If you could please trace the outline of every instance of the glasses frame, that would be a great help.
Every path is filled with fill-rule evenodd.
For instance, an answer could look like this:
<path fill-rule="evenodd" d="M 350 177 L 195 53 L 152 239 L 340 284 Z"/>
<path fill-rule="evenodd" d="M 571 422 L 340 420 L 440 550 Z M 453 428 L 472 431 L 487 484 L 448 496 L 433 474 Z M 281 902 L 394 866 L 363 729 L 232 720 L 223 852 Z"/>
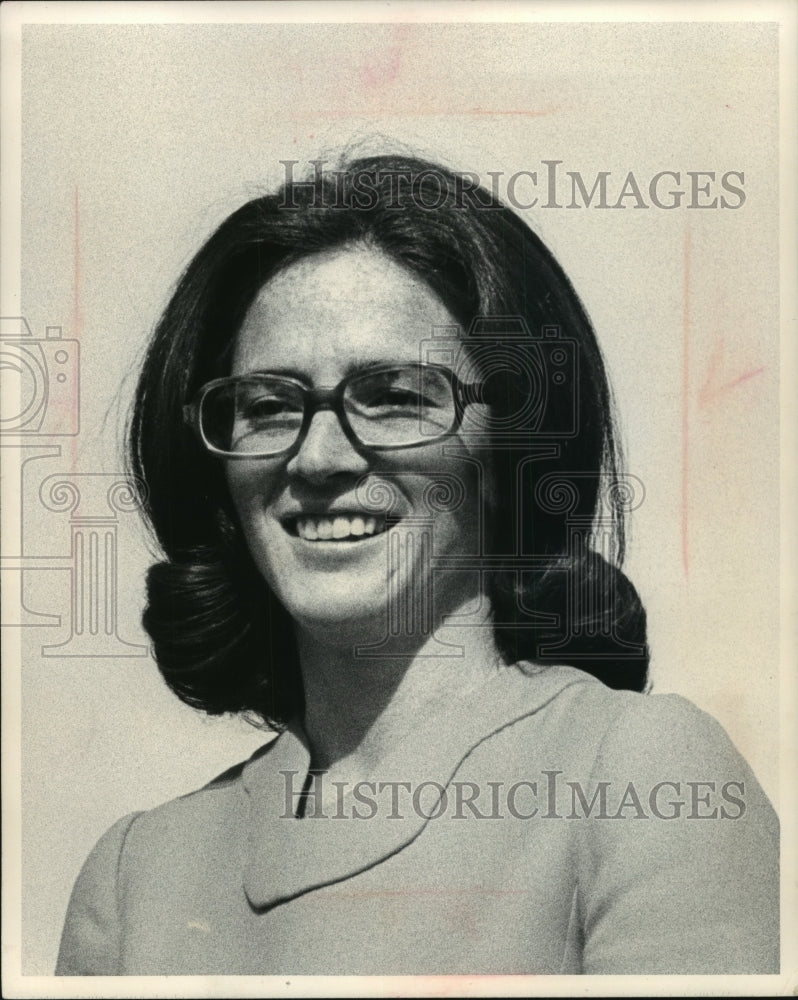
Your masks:
<path fill-rule="evenodd" d="M 482 382 L 464 383 L 453 370 L 444 365 L 420 362 L 403 364 L 388 364 L 351 373 L 332 388 L 311 388 L 297 378 L 263 370 L 211 380 L 201 387 L 192 402 L 183 407 L 184 419 L 197 435 L 204 446 L 212 454 L 230 460 L 249 460 L 284 457 L 298 453 L 306 437 L 315 413 L 326 409 L 334 412 L 347 439 L 359 451 L 394 451 L 423 446 L 437 442 L 455 434 L 460 428 L 466 406 L 472 403 L 484 403 Z M 454 405 L 454 417 L 451 425 L 446 431 L 410 444 L 386 445 L 373 445 L 362 442 L 350 424 L 344 406 L 344 393 L 351 383 L 363 378 L 406 369 L 436 370 L 444 374 L 450 383 Z M 303 418 L 295 441 L 290 447 L 274 452 L 229 452 L 218 448 L 209 441 L 203 432 L 202 421 L 203 404 L 209 393 L 217 387 L 236 384 L 251 379 L 257 380 L 261 375 L 290 385 L 300 392 L 303 402 Z"/>

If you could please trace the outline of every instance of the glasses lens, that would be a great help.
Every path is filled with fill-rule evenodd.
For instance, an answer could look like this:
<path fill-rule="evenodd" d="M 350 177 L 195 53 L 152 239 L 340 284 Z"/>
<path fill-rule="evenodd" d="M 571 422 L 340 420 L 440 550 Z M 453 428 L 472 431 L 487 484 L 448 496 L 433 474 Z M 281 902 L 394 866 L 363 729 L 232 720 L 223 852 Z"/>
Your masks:
<path fill-rule="evenodd" d="M 363 375 L 348 384 L 344 397 L 344 405 L 350 425 L 361 442 L 367 446 L 404 446 L 442 437 L 449 433 L 455 422 L 456 411 L 451 381 L 443 371 L 417 366 L 410 366 Z"/>
<path fill-rule="evenodd" d="M 279 379 L 266 377 L 252 377 L 214 387 L 204 397 L 201 410 L 202 431 L 208 442 L 221 451 L 238 455 L 262 455 L 275 454 L 290 448 L 297 438 L 302 424 L 304 403 L 302 394 L 298 387 Z"/>

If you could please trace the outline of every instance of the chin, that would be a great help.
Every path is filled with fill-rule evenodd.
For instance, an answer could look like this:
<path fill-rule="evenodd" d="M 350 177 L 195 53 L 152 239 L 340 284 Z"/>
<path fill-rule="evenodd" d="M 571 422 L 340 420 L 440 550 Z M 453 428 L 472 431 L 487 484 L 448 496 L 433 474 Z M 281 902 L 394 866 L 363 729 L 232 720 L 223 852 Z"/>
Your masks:
<path fill-rule="evenodd" d="M 311 601 L 282 600 L 283 605 L 298 628 L 309 634 L 321 639 L 334 648 L 350 647 L 381 642 L 388 635 L 388 615 L 385 601 L 378 605 L 373 602 L 347 600 L 339 591 L 328 595 L 326 600 L 324 593 L 317 593 Z"/>
<path fill-rule="evenodd" d="M 410 621 L 412 634 L 404 637 L 412 642 L 425 637 L 415 633 L 423 617 L 430 627 L 434 617 L 433 608 L 449 609 L 462 602 L 461 580 L 436 578 L 435 595 L 432 591 L 433 580 L 417 546 L 411 543 L 400 522 L 386 529 L 381 526 L 374 536 L 340 541 L 305 540 L 296 532 L 271 523 L 269 531 L 251 532 L 251 548 L 265 580 L 298 628 L 336 648 L 381 644 L 390 638 L 402 642 L 400 635 Z M 391 548 L 392 556 L 389 561 L 389 540 L 392 536 L 399 542 Z"/>

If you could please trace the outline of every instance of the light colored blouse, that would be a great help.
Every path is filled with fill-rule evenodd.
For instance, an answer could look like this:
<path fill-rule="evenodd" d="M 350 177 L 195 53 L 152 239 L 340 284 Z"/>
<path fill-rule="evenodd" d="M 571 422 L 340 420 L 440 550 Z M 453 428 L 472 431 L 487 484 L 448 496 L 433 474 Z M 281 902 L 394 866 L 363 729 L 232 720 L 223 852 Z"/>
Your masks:
<path fill-rule="evenodd" d="M 80 872 L 69 904 L 57 967 L 60 975 L 235 974 L 687 974 L 774 973 L 778 971 L 778 829 L 774 811 L 750 770 L 717 722 L 680 696 L 615 692 L 573 667 L 527 668 L 506 667 L 478 691 L 462 695 L 446 714 L 422 720 L 418 733 L 385 764 L 381 784 L 337 787 L 332 806 L 310 796 L 302 819 L 295 815 L 310 758 L 301 725 L 294 723 L 270 744 L 205 787 L 155 809 L 121 818 L 99 841 Z"/>

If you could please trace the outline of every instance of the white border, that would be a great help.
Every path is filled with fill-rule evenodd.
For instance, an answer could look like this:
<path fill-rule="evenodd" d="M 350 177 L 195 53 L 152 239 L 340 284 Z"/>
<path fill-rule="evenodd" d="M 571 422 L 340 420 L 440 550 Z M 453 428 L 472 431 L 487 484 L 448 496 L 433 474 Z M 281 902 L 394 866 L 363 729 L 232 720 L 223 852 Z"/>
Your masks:
<path fill-rule="evenodd" d="M 787 848 L 798 843 L 798 685 L 795 670 L 798 633 L 795 594 L 795 567 L 798 563 L 798 535 L 795 519 L 798 441 L 795 398 L 798 381 L 798 344 L 796 340 L 798 245 L 796 238 L 798 155 L 798 131 L 796 124 L 798 5 L 789 2 L 636 2 L 632 0 L 617 3 L 523 2 L 464 3 L 459 0 L 364 2 L 196 2 L 128 3 L 12 2 L 0 6 L 3 144 L 0 165 L 3 269 L 0 285 L 0 315 L 19 315 L 20 177 L 20 70 L 22 24 L 224 23 L 471 22 L 779 22 L 780 30 L 781 109 L 781 404 L 782 660 L 781 685 L 782 917 L 782 972 L 781 976 L 589 977 L 451 976 L 431 977 L 173 977 L 75 978 L 21 977 L 19 782 L 21 770 L 19 743 L 20 673 L 8 667 L 19 660 L 19 632 L 11 628 L 3 631 L 3 839 L 2 994 L 7 997 L 429 996 L 550 996 L 795 995 L 798 990 L 798 852 Z M 15 518 L 19 511 L 19 497 L 3 486 L 3 518 Z M 752 684 L 756 682 L 756 665 L 752 665 Z"/>

